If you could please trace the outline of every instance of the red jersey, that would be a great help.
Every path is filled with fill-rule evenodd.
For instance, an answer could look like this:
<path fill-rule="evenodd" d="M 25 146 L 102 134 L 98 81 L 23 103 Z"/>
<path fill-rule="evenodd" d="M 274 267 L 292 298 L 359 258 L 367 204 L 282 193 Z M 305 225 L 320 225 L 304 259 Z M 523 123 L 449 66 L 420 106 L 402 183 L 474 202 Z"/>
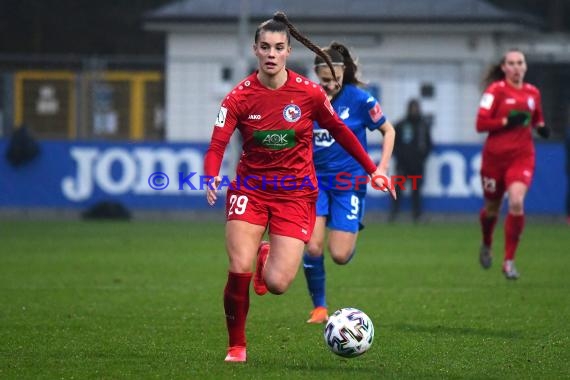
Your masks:
<path fill-rule="evenodd" d="M 544 123 L 540 92 L 537 88 L 530 84 L 524 82 L 522 88 L 515 88 L 505 80 L 501 80 L 492 83 L 485 91 L 481 99 L 477 119 L 477 132 L 489 132 L 483 150 L 483 154 L 507 159 L 519 156 L 534 156 L 534 147 L 531 128 Z M 529 115 L 529 121 L 524 125 L 506 128 L 502 125 L 502 119 L 507 117 L 514 112 L 523 112 Z"/>
<path fill-rule="evenodd" d="M 267 193 L 273 197 L 310 196 L 316 199 L 318 188 L 313 159 L 313 121 L 317 121 L 322 127 L 328 129 L 335 139 L 352 155 L 357 159 L 369 174 L 377 169 L 350 129 L 338 118 L 321 86 L 288 69 L 288 77 L 286 83 L 278 89 L 266 88 L 257 78 L 256 72 L 246 78 L 228 94 L 222 103 L 212 135 L 211 143 L 205 158 L 205 174 L 209 176 L 218 176 L 224 151 L 235 129 L 239 130 L 243 139 L 243 152 L 237 167 L 237 178 L 242 181 L 247 178 L 247 189 L 253 189 L 257 192 Z"/>

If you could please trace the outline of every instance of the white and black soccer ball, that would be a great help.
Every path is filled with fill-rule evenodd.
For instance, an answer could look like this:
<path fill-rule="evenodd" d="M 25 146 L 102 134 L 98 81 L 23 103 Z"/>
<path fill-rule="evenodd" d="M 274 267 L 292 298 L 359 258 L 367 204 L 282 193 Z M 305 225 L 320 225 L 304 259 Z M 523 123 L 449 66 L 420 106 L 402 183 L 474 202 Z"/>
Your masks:
<path fill-rule="evenodd" d="M 364 353 L 371 347 L 374 337 L 374 327 L 370 318 L 361 310 L 354 308 L 343 308 L 334 312 L 329 318 L 324 330 L 324 338 L 327 345 L 333 353 L 343 357 L 350 358 L 356 357 Z"/>

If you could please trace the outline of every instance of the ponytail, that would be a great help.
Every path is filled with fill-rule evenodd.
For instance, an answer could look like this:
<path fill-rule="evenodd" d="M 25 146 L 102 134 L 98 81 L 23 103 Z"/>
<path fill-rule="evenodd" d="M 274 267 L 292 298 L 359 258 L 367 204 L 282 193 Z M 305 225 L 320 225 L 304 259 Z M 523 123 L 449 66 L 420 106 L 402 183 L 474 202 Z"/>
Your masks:
<path fill-rule="evenodd" d="M 316 45 L 306 37 L 299 32 L 290 22 L 284 12 L 278 11 L 273 16 L 272 20 L 285 24 L 287 27 L 291 36 L 292 36 L 298 41 L 316 54 L 322 58 L 330 69 L 332 73 L 333 77 L 339 86 L 338 78 L 336 77 L 333 65 L 329 57 L 321 48 Z"/>

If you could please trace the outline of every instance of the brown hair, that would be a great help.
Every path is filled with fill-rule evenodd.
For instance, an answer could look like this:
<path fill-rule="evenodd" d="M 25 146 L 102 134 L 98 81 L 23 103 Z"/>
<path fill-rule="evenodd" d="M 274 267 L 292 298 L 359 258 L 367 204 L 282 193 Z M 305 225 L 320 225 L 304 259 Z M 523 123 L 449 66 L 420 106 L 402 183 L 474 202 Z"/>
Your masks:
<path fill-rule="evenodd" d="M 520 53 L 524 55 L 524 54 L 520 49 L 516 48 L 511 48 L 506 51 L 503 55 L 501 59 L 498 63 L 492 65 L 487 71 L 482 81 L 482 84 L 484 88 L 488 87 L 491 83 L 505 78 L 505 74 L 502 69 L 502 65 L 506 62 L 506 55 L 512 52 L 516 52 Z"/>
<path fill-rule="evenodd" d="M 323 49 L 332 59 L 333 64 L 337 64 L 341 63 L 345 65 L 343 80 L 343 84 L 352 84 L 358 86 L 365 86 L 365 84 L 357 78 L 358 65 L 351 55 L 347 47 L 339 42 L 333 41 L 329 46 Z M 324 61 L 320 56 L 316 56 L 314 62 L 315 66 L 322 64 Z"/>
<path fill-rule="evenodd" d="M 328 65 L 336 82 L 339 83 L 334 72 L 333 65 L 329 57 L 325 52 L 297 30 L 294 25 L 291 24 L 284 12 L 278 11 L 273 15 L 272 19 L 266 21 L 259 25 L 255 34 L 255 42 L 257 43 L 261 31 L 282 32 L 286 33 L 288 42 L 290 45 L 290 36 L 292 36 L 298 41 L 319 56 L 323 58 L 324 62 Z"/>
<path fill-rule="evenodd" d="M 254 42 L 256 43 L 258 42 L 261 31 L 278 32 L 285 33 L 287 37 L 287 43 L 290 44 L 291 39 L 291 35 L 287 26 L 283 21 L 277 20 L 274 15 L 273 18 L 265 21 L 258 26 L 255 33 Z"/>

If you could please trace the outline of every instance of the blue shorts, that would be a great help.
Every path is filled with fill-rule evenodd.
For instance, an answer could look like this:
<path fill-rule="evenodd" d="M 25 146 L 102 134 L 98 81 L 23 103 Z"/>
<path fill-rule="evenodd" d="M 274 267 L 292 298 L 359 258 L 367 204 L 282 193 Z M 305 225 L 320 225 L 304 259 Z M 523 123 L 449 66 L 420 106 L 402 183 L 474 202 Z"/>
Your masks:
<path fill-rule="evenodd" d="M 354 233 L 356 233 L 364 227 L 361 222 L 364 215 L 365 197 L 365 192 L 347 191 L 337 191 L 320 189 L 318 194 L 316 216 L 327 216 L 326 226 L 331 229 Z"/>

